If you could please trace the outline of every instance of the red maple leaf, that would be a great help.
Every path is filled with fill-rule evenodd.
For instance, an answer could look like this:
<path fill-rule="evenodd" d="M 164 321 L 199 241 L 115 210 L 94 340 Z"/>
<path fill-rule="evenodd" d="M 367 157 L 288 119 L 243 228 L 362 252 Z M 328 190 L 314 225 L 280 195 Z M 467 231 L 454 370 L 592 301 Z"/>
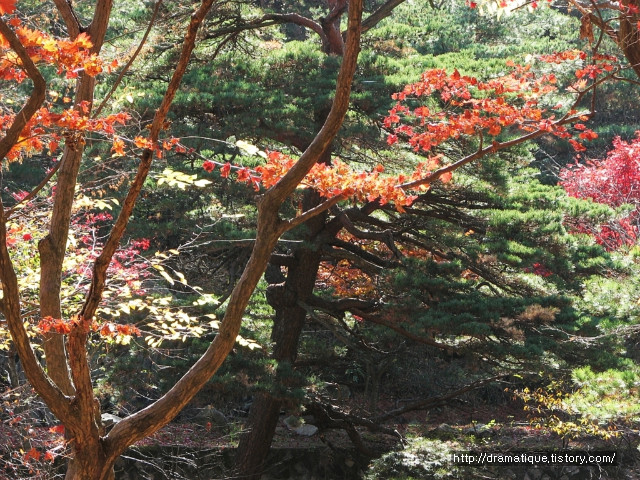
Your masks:
<path fill-rule="evenodd" d="M 40 459 L 41 453 L 34 447 L 32 447 L 23 457 L 24 461 L 28 463 L 30 459 L 33 459 L 37 461 Z"/>
<path fill-rule="evenodd" d="M 637 188 L 640 178 L 640 166 L 637 160 L 640 156 L 640 132 L 637 132 L 636 138 L 629 142 L 624 141 L 618 137 L 613 142 L 613 148 L 604 159 L 591 160 L 585 164 L 578 164 L 564 169 L 560 172 L 561 184 L 570 196 L 580 198 L 591 199 L 596 202 L 608 205 L 614 208 L 624 204 L 630 204 L 636 207 L 627 216 L 604 224 L 593 224 L 583 219 L 576 219 L 572 224 L 578 232 L 593 234 L 598 242 L 610 250 L 618 248 L 625 244 L 633 244 L 638 236 L 637 222 L 640 217 L 640 193 Z"/>
<path fill-rule="evenodd" d="M 64 425 L 60 424 L 49 428 L 49 432 L 51 433 L 64 434 L 65 430 L 65 429 Z"/>

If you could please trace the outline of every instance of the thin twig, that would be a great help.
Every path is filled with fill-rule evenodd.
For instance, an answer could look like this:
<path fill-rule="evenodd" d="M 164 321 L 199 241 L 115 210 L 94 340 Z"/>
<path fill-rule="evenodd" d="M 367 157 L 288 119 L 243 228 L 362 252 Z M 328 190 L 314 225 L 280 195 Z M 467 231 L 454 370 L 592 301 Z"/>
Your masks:
<path fill-rule="evenodd" d="M 281 227 L 283 233 L 305 222 L 311 218 L 331 208 L 341 201 L 347 198 L 345 195 L 340 194 L 330 198 L 324 202 L 311 209 L 306 211 L 300 215 L 283 222 Z"/>
<path fill-rule="evenodd" d="M 16 211 L 21 204 L 28 202 L 36 196 L 41 189 L 46 185 L 59 169 L 62 162 L 57 162 L 49 171 L 45 177 L 30 193 L 14 206 L 8 209 L 5 213 L 5 217 L 9 220 L 14 212 Z"/>
<path fill-rule="evenodd" d="M 92 118 L 97 118 L 102 111 L 106 104 L 120 84 L 125 74 L 138 56 L 146 42 L 152 28 L 158 15 L 162 0 L 157 0 L 154 9 L 153 13 L 148 26 L 136 50 L 120 72 L 117 77 L 110 90 L 94 113 Z"/>

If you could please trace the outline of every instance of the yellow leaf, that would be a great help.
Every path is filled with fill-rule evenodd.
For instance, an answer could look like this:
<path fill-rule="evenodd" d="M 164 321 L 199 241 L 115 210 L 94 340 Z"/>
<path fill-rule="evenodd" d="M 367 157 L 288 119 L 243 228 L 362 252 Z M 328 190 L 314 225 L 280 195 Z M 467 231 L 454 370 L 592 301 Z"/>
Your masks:
<path fill-rule="evenodd" d="M 169 285 L 174 285 L 175 283 L 175 281 L 168 275 L 164 269 L 163 269 L 159 271 L 162 277 L 163 277 L 171 284 Z"/>

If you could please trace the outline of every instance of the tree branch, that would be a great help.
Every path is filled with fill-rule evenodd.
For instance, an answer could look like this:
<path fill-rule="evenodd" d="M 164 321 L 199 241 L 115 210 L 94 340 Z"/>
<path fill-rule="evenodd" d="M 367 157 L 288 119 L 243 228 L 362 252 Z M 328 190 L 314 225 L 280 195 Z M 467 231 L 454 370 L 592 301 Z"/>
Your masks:
<path fill-rule="evenodd" d="M 347 260 L 354 264 L 358 268 L 372 277 L 383 273 L 384 267 L 370 261 L 370 260 L 363 258 L 362 253 L 368 253 L 354 246 L 357 250 L 357 254 L 345 249 L 329 248 L 323 248 L 323 252 L 327 257 L 338 260 Z M 348 245 L 348 241 L 343 243 Z"/>
<path fill-rule="evenodd" d="M 362 32 L 363 34 L 373 28 L 381 21 L 385 18 L 391 15 L 394 9 L 406 0 L 389 0 L 382 5 L 375 11 L 364 20 L 362 24 Z"/>
<path fill-rule="evenodd" d="M 99 53 L 103 45 L 108 26 L 113 4 L 113 0 L 98 0 L 95 8 L 93 17 L 91 22 L 87 29 L 86 29 L 90 37 L 93 44 L 91 51 L 97 54 Z"/>
<path fill-rule="evenodd" d="M 35 197 L 42 188 L 44 188 L 58 170 L 62 162 L 57 162 L 49 171 L 43 180 L 25 197 L 12 207 L 8 209 L 5 214 L 8 220 L 12 215 L 18 208 L 21 204 L 25 204 Z"/>
<path fill-rule="evenodd" d="M 379 304 L 373 301 L 356 298 L 341 298 L 334 300 L 327 300 L 312 294 L 307 300 L 308 305 L 312 307 L 316 307 L 327 311 L 338 312 L 342 313 L 355 309 L 368 312 L 377 308 Z"/>
<path fill-rule="evenodd" d="M 324 51 L 329 54 L 342 55 L 344 50 L 344 42 L 343 37 L 340 31 L 340 18 L 346 9 L 348 4 L 347 0 L 329 0 L 328 2 L 331 9 L 328 15 L 321 20 L 322 29 L 326 36 L 327 42 L 323 46 Z"/>
<path fill-rule="evenodd" d="M 322 28 L 321 24 L 311 19 L 295 13 L 290 13 L 278 14 L 274 13 L 265 15 L 257 22 L 251 22 L 260 24 L 264 21 L 270 20 L 274 20 L 280 23 L 292 23 L 309 29 L 319 35 L 323 43 L 328 41 L 325 33 Z"/>
<path fill-rule="evenodd" d="M 505 376 L 504 374 L 479 380 L 471 383 L 463 387 L 441 396 L 433 397 L 421 400 L 402 407 L 371 418 L 375 422 L 383 422 L 408 412 L 412 411 L 428 409 L 446 405 L 452 400 L 467 392 L 474 390 Z"/>
<path fill-rule="evenodd" d="M 451 346 L 426 337 L 414 334 L 395 323 L 385 320 L 379 316 L 370 314 L 364 311 L 354 308 L 351 312 L 369 322 L 384 326 L 407 338 L 419 343 L 437 348 L 452 353 L 456 353 L 457 349 Z"/>
<path fill-rule="evenodd" d="M 304 223 L 311 218 L 328 210 L 347 197 L 343 195 L 337 195 L 330 198 L 320 204 L 289 220 L 282 222 L 283 233 L 295 227 Z"/>
<path fill-rule="evenodd" d="M 339 220 L 347 231 L 356 237 L 356 238 L 363 239 L 375 240 L 383 242 L 390 250 L 396 258 L 401 258 L 402 255 L 395 245 L 393 237 L 393 230 L 387 230 L 380 232 L 370 232 L 362 230 L 356 227 L 346 214 L 343 213 L 339 215 Z"/>
<path fill-rule="evenodd" d="M 70 399 L 61 392 L 46 374 L 37 359 L 33 350 L 21 316 L 20 293 L 18 282 L 7 247 L 7 239 L 6 218 L 4 214 L 4 207 L 0 198 L 0 277 L 3 295 L 2 302 L 2 312 L 6 320 L 16 350 L 22 363 L 26 377 L 30 383 L 47 403 L 53 412 L 58 418 L 68 420 L 70 425 L 76 424 L 77 420 L 72 418 L 69 414 Z"/>
<path fill-rule="evenodd" d="M 537 130 L 511 140 L 503 142 L 494 142 L 489 146 L 480 148 L 475 152 L 451 164 L 442 167 L 436 170 L 426 177 L 399 185 L 395 188 L 409 189 L 413 189 L 419 186 L 431 184 L 446 173 L 455 171 L 459 168 L 485 156 L 540 137 L 550 133 L 546 130 Z M 556 125 L 564 125 L 569 123 L 578 121 L 582 115 L 573 115 L 564 117 L 553 124 Z"/>
<path fill-rule="evenodd" d="M 40 72 L 31 59 L 23 45 L 15 34 L 4 21 L 0 19 L 0 33 L 7 41 L 12 50 L 17 54 L 22 64 L 22 67 L 27 75 L 33 81 L 33 89 L 29 98 L 25 104 L 15 117 L 13 122 L 0 142 L 0 162 L 4 159 L 11 149 L 15 146 L 18 141 L 20 134 L 26 125 L 43 103 L 45 99 L 46 89 L 46 83 Z"/>
<path fill-rule="evenodd" d="M 362 0 L 351 0 L 349 14 L 350 35 L 348 36 L 345 57 L 338 77 L 336 97 L 327 121 L 301 159 L 277 184 L 266 192 L 258 203 L 258 221 L 257 236 L 251 256 L 240 279 L 233 290 L 218 334 L 205 353 L 169 391 L 153 404 L 116 424 L 104 440 L 110 458 L 115 458 L 129 445 L 161 428 L 177 414 L 218 369 L 234 345 L 246 306 L 268 264 L 280 234 L 278 211 L 283 201 L 290 195 L 332 142 L 340 127 L 348 106 L 350 90 L 356 65 L 359 48 L 359 34 Z M 201 20 L 204 16 L 203 8 L 211 6 L 212 1 L 206 1 L 192 18 Z"/>
<path fill-rule="evenodd" d="M 71 0 L 53 0 L 64 21 L 69 35 L 72 39 L 77 37 L 84 29 L 80 23 L 78 18 L 73 8 Z"/>
<path fill-rule="evenodd" d="M 25 328 L 21 317 L 20 292 L 14 268 L 7 247 L 6 215 L 0 198 L 0 276 L 3 292 L 2 306 L 9 330 L 29 381 L 48 404 L 54 413 L 61 419 L 69 419 L 69 400 L 44 372 L 31 347 L 30 340 Z M 0 34 L 6 39 L 10 46 L 18 56 L 26 73 L 33 82 L 34 89 L 26 104 L 20 111 L 9 128 L 5 136 L 0 142 L 0 158 L 4 158 L 16 143 L 20 134 L 24 127 L 44 102 L 46 87 L 44 79 L 17 37 L 4 21 L 0 19 Z M 70 419 L 70 423 L 74 423 L 74 419 Z"/>
<path fill-rule="evenodd" d="M 90 369 L 86 352 L 86 341 L 89 327 L 82 322 L 76 322 L 68 337 L 69 355 L 67 359 L 64 337 L 60 334 L 50 333 L 45 334 L 44 347 L 48 370 L 54 382 L 66 395 L 74 395 L 71 414 L 60 418 L 79 444 L 96 444 L 99 435 Z M 60 292 L 62 267 L 66 252 L 71 214 L 78 174 L 84 149 L 80 146 L 66 144 L 62 157 L 48 235 L 39 242 L 41 268 L 40 283 L 40 313 L 44 317 L 62 318 Z M 112 0 L 97 0 L 91 23 L 86 30 L 92 42 L 91 52 L 98 55 L 104 42 L 112 6 Z M 92 105 L 95 86 L 95 79 L 83 72 L 78 80 L 75 98 L 76 109 L 83 101 Z M 68 24 L 70 36 L 74 39 L 82 30 L 69 1 L 56 3 Z M 71 20 L 72 15 L 75 19 L 75 23 Z"/>
<path fill-rule="evenodd" d="M 118 87 L 124 76 L 139 54 L 145 44 L 159 12 L 160 7 L 162 3 L 162 0 L 157 0 L 154 7 L 153 13 L 146 30 L 136 50 L 119 73 L 111 88 L 98 107 L 92 116 L 92 118 L 96 118 L 101 112 L 110 98 Z"/>

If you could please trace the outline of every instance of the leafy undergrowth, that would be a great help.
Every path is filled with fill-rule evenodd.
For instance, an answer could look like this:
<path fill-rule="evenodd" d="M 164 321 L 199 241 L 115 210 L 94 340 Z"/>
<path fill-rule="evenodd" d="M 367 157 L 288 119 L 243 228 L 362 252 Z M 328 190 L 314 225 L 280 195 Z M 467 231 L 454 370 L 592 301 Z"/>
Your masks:
<path fill-rule="evenodd" d="M 570 440 L 549 429 L 531 426 L 521 407 L 504 405 L 499 410 L 492 406 L 464 409 L 444 408 L 434 415 L 419 411 L 389 422 L 384 426 L 401 434 L 404 439 L 429 439 L 447 444 L 458 450 L 491 449 L 497 452 L 516 451 L 546 451 L 567 449 L 576 450 L 623 450 L 636 452 L 640 439 L 639 425 L 620 427 L 620 435 L 607 440 L 594 435 L 580 435 Z M 242 432 L 242 425 L 239 421 L 224 428 L 211 428 L 193 423 L 173 423 L 136 445 L 172 446 L 179 445 L 187 447 L 231 449 L 236 446 Z M 328 429 L 310 437 L 301 436 L 287 429 L 282 415 L 273 440 L 272 449 L 311 449 L 325 447 L 348 450 L 355 449 L 347 434 L 343 430 Z M 362 427 L 357 427 L 364 444 L 376 451 L 389 451 L 401 449 L 402 445 L 397 437 L 368 431 Z"/>
<path fill-rule="evenodd" d="M 623 453 L 623 462 L 616 474 L 621 476 L 601 478 L 634 478 L 631 472 L 640 472 L 637 446 L 640 442 L 639 426 L 625 426 L 620 435 L 607 440 L 594 436 L 584 435 L 568 440 L 548 429 L 535 427 L 529 424 L 526 414 L 518 404 L 506 404 L 498 408 L 494 405 L 439 409 L 431 412 L 412 412 L 396 418 L 383 425 L 389 430 L 398 432 L 406 441 L 403 446 L 398 437 L 369 431 L 357 426 L 364 445 L 372 451 L 386 453 L 371 464 L 369 471 L 381 478 L 471 478 L 468 470 L 450 463 L 450 453 L 454 451 L 487 451 L 497 453 L 520 451 L 554 451 L 568 448 L 572 450 L 613 450 Z M 18 414 L 0 421 L 0 454 L 2 461 L 0 468 L 0 478 L 48 478 L 55 464 L 60 468 L 66 454 L 65 441 L 61 428 L 53 426 L 35 426 Z M 172 423 L 137 444 L 136 449 L 180 447 L 197 451 L 215 450 L 226 451 L 236 447 L 243 430 L 245 418 L 233 418 L 226 426 L 211 426 L 202 422 Z M 317 434 L 309 437 L 299 435 L 287 428 L 282 416 L 272 444 L 273 449 L 355 451 L 354 446 L 345 431 L 332 429 L 322 430 Z M 357 398 L 350 401 L 352 413 L 359 411 Z M 361 469 L 366 471 L 367 465 L 361 464 Z M 307 419 L 307 423 L 313 423 L 313 417 Z"/>

